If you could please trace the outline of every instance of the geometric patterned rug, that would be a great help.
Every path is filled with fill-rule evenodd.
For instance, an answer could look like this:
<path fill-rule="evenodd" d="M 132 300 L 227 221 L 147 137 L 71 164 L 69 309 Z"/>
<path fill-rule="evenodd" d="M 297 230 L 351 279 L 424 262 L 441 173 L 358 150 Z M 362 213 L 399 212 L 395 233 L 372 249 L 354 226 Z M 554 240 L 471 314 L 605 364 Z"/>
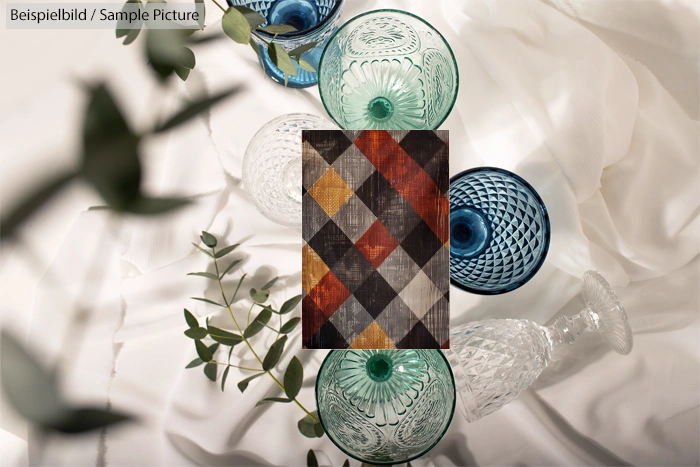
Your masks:
<path fill-rule="evenodd" d="M 430 349 L 449 348 L 449 131 L 437 130 L 388 131 L 380 130 L 304 130 L 302 134 L 303 177 L 302 220 L 303 245 L 302 254 L 302 346 L 309 349 Z"/>

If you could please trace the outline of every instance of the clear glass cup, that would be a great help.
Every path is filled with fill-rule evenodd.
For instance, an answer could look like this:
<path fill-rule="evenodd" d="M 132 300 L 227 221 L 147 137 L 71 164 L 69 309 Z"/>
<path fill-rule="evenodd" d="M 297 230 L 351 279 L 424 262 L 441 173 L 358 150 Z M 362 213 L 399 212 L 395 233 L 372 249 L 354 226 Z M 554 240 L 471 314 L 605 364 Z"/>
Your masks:
<path fill-rule="evenodd" d="M 401 10 L 376 10 L 357 16 L 346 23 L 330 38 L 321 58 L 319 72 L 319 91 L 326 110 L 340 127 L 346 129 L 387 129 L 392 130 L 437 129 L 450 113 L 456 100 L 459 82 L 457 63 L 453 53 L 443 36 L 423 19 Z"/>
<path fill-rule="evenodd" d="M 283 115 L 274 119 L 263 126 L 252 138 L 246 150 L 242 165 L 242 175 L 245 191 L 257 209 L 270 220 L 293 229 L 301 229 L 302 209 L 302 149 L 301 130 L 324 129 L 338 129 L 332 123 L 316 115 L 301 113 Z"/>
<path fill-rule="evenodd" d="M 318 71 L 320 57 L 326 41 L 337 28 L 337 22 L 345 0 L 226 0 L 230 6 L 243 6 L 253 9 L 268 20 L 260 27 L 272 24 L 287 24 L 296 28 L 295 32 L 277 35 L 274 40 L 288 52 L 300 46 L 313 42 L 319 43 L 315 48 L 303 53 L 301 57 Z M 258 38 L 253 36 L 260 51 L 260 62 L 268 76 L 278 83 L 284 84 L 284 73 L 273 64 L 267 52 L 267 46 Z M 294 88 L 302 88 L 315 85 L 318 80 L 318 73 L 303 70 L 294 62 L 297 72 L 297 76 L 289 76 L 288 86 Z M 260 31 L 255 31 L 269 43 L 275 35 Z"/>
<path fill-rule="evenodd" d="M 347 455 L 363 462 L 376 465 L 405 463 L 421 456 L 434 447 L 442 437 L 449 426 L 454 412 L 456 398 L 453 374 L 445 357 L 439 350 L 337 350 L 329 353 L 320 368 L 316 382 L 316 396 L 319 418 L 329 439 Z"/>
<path fill-rule="evenodd" d="M 534 382 L 549 363 L 553 348 L 562 343 L 572 344 L 583 332 L 595 332 L 602 336 L 612 350 L 624 356 L 632 351 L 633 339 L 627 316 L 614 291 L 605 279 L 597 272 L 589 271 L 584 274 L 581 294 L 585 308 L 575 316 L 559 317 L 551 326 L 545 327 L 528 320 L 508 319 L 495 319 L 474 322 L 455 327 L 450 334 L 451 349 L 446 353 L 454 371 L 457 390 L 462 401 L 462 411 L 468 421 L 473 422 L 497 410 L 515 399 Z"/>
<path fill-rule="evenodd" d="M 550 226 L 548 214 L 544 203 L 532 186 L 519 176 L 506 170 L 492 167 L 480 167 L 465 171 L 451 178 L 450 185 L 450 276 L 451 284 L 465 291 L 480 294 L 499 294 L 515 290 L 531 279 L 544 263 L 550 243 Z"/>

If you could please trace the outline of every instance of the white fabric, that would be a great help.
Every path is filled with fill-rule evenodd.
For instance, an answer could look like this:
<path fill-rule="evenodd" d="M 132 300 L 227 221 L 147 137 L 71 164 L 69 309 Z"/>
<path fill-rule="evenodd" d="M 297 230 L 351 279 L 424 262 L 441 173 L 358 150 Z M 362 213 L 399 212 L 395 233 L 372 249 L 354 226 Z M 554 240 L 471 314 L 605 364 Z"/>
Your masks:
<path fill-rule="evenodd" d="M 541 323 L 578 311 L 579 278 L 586 269 L 598 269 L 615 287 L 628 311 L 635 336 L 635 350 L 625 358 L 609 351 L 593 335 L 557 352 L 557 358 L 532 388 L 516 402 L 471 425 L 457 414 L 443 441 L 412 465 L 697 465 L 699 430 L 698 215 L 699 209 L 698 8 L 692 3 L 563 0 L 535 1 L 389 1 L 353 0 L 346 2 L 341 21 L 373 8 L 402 8 L 422 16 L 442 32 L 454 50 L 460 69 L 460 92 L 454 110 L 442 128 L 451 130 L 451 174 L 482 164 L 514 170 L 533 184 L 547 204 L 552 224 L 552 244 L 544 267 L 527 285 L 509 294 L 487 298 L 451 290 L 453 325 L 485 317 L 524 317 Z M 245 375 L 232 369 L 225 391 L 185 365 L 196 356 L 190 340 L 184 337 L 183 306 L 228 328 L 228 318 L 207 305 L 188 299 L 196 295 L 217 296 L 206 280 L 185 275 L 208 267 L 207 258 L 189 245 L 206 229 L 229 243 L 240 242 L 241 272 L 249 273 L 243 291 L 280 275 L 272 300 L 277 306 L 300 290 L 300 235 L 268 221 L 252 207 L 239 183 L 241 160 L 250 137 L 266 122 L 285 112 L 325 114 L 316 89 L 287 90 L 264 77 L 250 50 L 224 41 L 198 50 L 196 70 L 179 91 L 184 95 L 246 82 L 246 91 L 214 109 L 210 115 L 152 143 L 146 158 L 147 186 L 152 192 L 198 196 L 191 206 L 158 220 L 114 219 L 101 209 L 83 212 L 69 231 L 44 279 L 38 285 L 29 334 L 33 349 L 49 361 L 56 360 L 67 318 L 80 295 L 93 310 L 83 339 L 63 376 L 67 396 L 136 413 L 140 422 L 73 440 L 29 436 L 29 462 L 57 465 L 304 465 L 308 448 L 322 450 L 332 465 L 341 465 L 345 457 L 327 438 L 306 440 L 295 429 L 302 412 L 294 404 L 253 407 L 261 397 L 278 395 L 273 381 L 262 376 L 242 395 L 234 384 Z M 306 379 L 299 399 L 312 408 L 314 376 L 326 352 L 301 350 L 299 330 L 290 337 L 280 368 L 296 354 L 304 364 Z M 24 463 L 16 420 L 0 437 L 12 466 Z M 3 119 L 3 138 L 14 147 L 24 147 L 13 135 L 11 123 Z M 9 282 L 17 263 L 7 259 L 2 279 Z M 232 359 L 250 363 L 250 355 L 239 345 Z M 81 208 L 95 201 L 86 193 L 70 206 Z M 138 92 L 123 85 L 121 95 L 126 99 Z M 235 303 L 235 311 L 245 316 L 245 303 Z M 141 101 L 129 103 L 130 109 L 145 109 Z M 59 205 L 70 217 L 77 211 Z"/>

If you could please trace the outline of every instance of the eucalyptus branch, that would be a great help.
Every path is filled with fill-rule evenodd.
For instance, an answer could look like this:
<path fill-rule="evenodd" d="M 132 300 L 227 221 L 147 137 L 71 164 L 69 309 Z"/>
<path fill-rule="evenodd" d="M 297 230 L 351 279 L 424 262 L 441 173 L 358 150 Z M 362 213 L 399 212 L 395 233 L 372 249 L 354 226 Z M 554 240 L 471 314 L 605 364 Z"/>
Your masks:
<path fill-rule="evenodd" d="M 284 393 L 287 398 L 271 397 L 262 399 L 257 404 L 294 402 L 306 415 L 297 424 L 301 433 L 310 438 L 323 436 L 323 429 L 316 413 L 306 408 L 297 398 L 303 384 L 303 367 L 297 357 L 293 357 L 284 373 L 283 378 L 277 377 L 272 371 L 277 365 L 283 352 L 289 333 L 293 331 L 301 320 L 297 317 L 291 318 L 284 322 L 282 316 L 291 312 L 301 302 L 301 294 L 288 300 L 277 310 L 266 304 L 270 294 L 270 290 L 278 278 L 272 279 L 259 290 L 250 289 L 251 304 L 248 310 L 245 328 L 237 319 L 232 307 L 246 274 L 240 277 L 233 296 L 229 299 L 224 288 L 223 279 L 241 260 L 234 260 L 222 271 L 221 260 L 237 248 L 237 244 L 217 249 L 218 240 L 207 232 L 202 232 L 201 240 L 208 249 L 195 244 L 194 246 L 213 260 L 214 272 L 195 272 L 190 274 L 216 281 L 221 298 L 221 303 L 205 298 L 193 297 L 193 299 L 221 307 L 226 308 L 237 332 L 230 332 L 210 325 L 207 318 L 206 327 L 200 326 L 196 317 L 185 309 L 185 318 L 189 327 L 184 334 L 195 341 L 195 348 L 199 357 L 188 364 L 186 368 L 193 368 L 204 364 L 204 374 L 213 381 L 217 380 L 217 366 L 225 367 L 221 380 L 221 386 L 223 391 L 230 367 L 257 372 L 237 384 L 242 393 L 252 380 L 266 373 Z M 260 368 L 244 367 L 230 363 L 233 347 L 243 342 L 260 365 Z M 264 356 L 256 350 L 251 341 L 252 337 L 266 328 L 275 333 L 275 340 L 266 351 Z M 220 345 L 230 346 L 228 364 L 213 359 Z M 279 315 L 279 326 L 276 328 L 268 324 L 273 314 Z M 261 309 L 255 318 L 251 321 L 251 314 L 256 305 Z M 208 346 L 201 341 L 208 337 L 216 342 Z"/>

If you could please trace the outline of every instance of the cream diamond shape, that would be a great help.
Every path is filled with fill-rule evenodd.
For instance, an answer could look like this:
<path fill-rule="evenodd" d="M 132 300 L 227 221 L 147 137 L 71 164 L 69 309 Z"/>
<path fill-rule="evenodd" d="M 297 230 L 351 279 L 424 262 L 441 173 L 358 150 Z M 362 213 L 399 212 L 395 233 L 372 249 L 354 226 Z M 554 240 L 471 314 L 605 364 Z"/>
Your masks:
<path fill-rule="evenodd" d="M 407 306 L 411 309 L 420 320 L 436 302 L 442 297 L 442 293 L 438 289 L 425 273 L 421 270 L 401 292 L 399 295 Z"/>

